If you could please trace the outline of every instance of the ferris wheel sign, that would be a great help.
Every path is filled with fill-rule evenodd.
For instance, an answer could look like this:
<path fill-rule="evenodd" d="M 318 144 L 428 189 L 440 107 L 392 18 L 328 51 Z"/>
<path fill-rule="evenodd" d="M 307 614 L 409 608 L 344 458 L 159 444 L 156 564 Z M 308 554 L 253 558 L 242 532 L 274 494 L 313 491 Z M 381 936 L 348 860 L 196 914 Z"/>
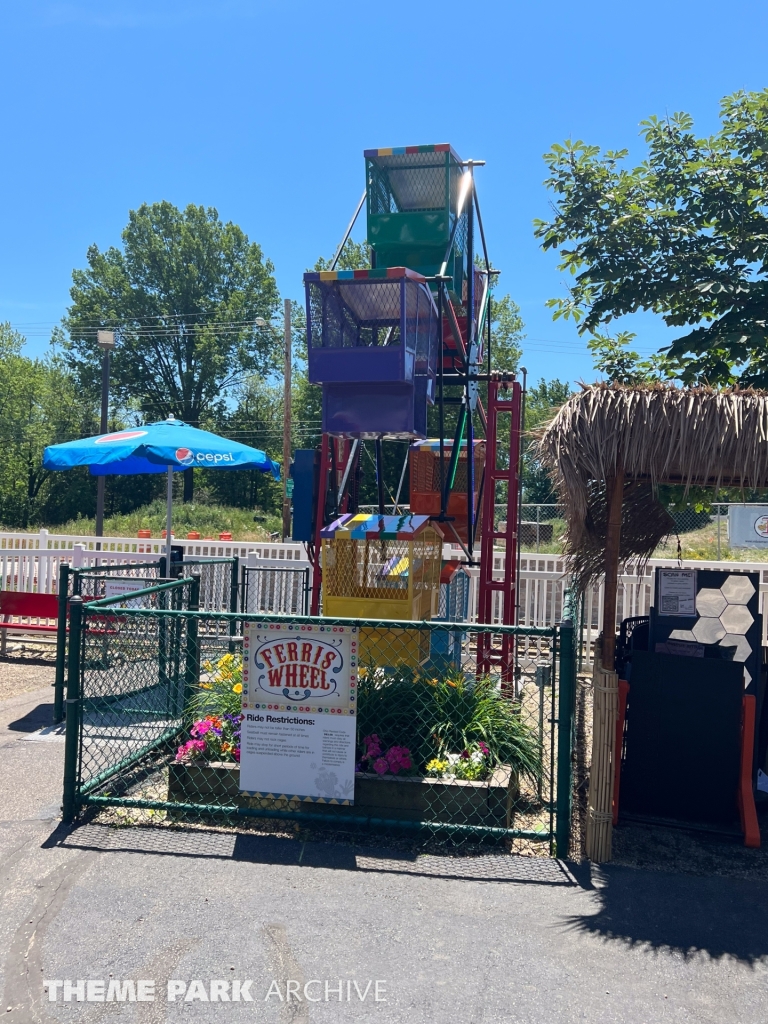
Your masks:
<path fill-rule="evenodd" d="M 358 647 L 357 627 L 292 623 L 247 623 L 244 633 L 240 789 L 246 793 L 267 797 L 352 803 L 354 794 Z"/>

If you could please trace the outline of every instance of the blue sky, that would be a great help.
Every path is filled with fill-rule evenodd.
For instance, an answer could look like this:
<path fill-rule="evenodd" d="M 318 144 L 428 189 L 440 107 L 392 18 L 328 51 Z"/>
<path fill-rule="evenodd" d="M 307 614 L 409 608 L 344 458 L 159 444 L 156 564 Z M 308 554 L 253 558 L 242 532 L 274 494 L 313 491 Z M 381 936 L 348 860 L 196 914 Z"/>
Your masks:
<path fill-rule="evenodd" d="M 59 2 L 0 2 L 0 195 L 0 320 L 9 320 L 28 336 L 30 353 L 41 353 L 66 306 L 72 268 L 84 265 L 87 246 L 117 244 L 129 210 L 146 201 L 205 204 L 239 224 L 273 261 L 282 294 L 299 299 L 302 271 L 320 255 L 332 254 L 364 186 L 363 148 L 450 141 L 461 155 L 488 161 L 478 173 L 478 190 L 492 258 L 503 273 L 499 286 L 520 304 L 527 328 L 524 362 L 533 378 L 595 379 L 585 344 L 570 323 L 553 322 L 545 299 L 565 293 L 554 255 L 541 253 L 532 235 L 532 219 L 548 215 L 542 155 L 553 142 L 578 137 L 606 148 L 628 147 L 639 162 L 643 153 L 637 124 L 650 114 L 689 110 L 702 134 L 717 128 L 718 99 L 734 90 L 764 88 L 767 11 L 760 4 L 646 0 L 642 5 L 554 0 L 548 3 L 423 1 L 404 4 L 293 0 L 115 0 Z M 638 349 L 648 353 L 675 335 L 652 315 L 636 315 L 621 325 L 638 333 Z"/>

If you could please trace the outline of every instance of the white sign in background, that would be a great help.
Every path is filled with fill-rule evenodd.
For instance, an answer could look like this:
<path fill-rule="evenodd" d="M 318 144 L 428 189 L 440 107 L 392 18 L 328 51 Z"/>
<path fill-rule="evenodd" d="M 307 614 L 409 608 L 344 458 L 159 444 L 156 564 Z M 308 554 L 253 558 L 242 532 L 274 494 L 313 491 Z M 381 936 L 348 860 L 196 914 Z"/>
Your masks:
<path fill-rule="evenodd" d="M 155 585 L 158 581 L 153 579 L 123 578 L 111 578 L 105 580 L 105 598 L 112 598 L 118 597 L 139 591 Z M 132 608 L 149 606 L 150 596 L 144 598 L 128 599 L 116 607 L 125 607 Z"/>
<path fill-rule="evenodd" d="M 240 790 L 256 795 L 296 797 L 306 799 L 352 803 L 354 798 L 358 640 L 356 627 L 272 623 L 268 624 L 247 623 L 244 636 Z"/>
<path fill-rule="evenodd" d="M 768 505 L 751 505 L 737 506 L 731 505 L 728 510 L 728 538 L 730 546 L 735 547 L 758 548 L 768 548 Z"/>

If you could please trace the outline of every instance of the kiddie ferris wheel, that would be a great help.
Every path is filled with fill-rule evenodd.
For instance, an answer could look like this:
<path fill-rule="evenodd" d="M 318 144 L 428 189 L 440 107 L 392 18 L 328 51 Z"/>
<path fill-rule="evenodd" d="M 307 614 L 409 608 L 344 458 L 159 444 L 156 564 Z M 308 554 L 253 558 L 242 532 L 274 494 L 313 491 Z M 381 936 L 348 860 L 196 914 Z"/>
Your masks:
<path fill-rule="evenodd" d="M 322 387 L 322 440 L 316 472 L 314 521 L 308 541 L 315 566 L 311 612 L 319 613 L 323 570 L 321 550 L 332 551 L 331 541 L 356 537 L 416 544 L 416 536 L 436 535 L 459 552 L 458 561 L 479 568 L 479 622 L 515 624 L 517 596 L 517 529 L 522 395 L 519 383 L 493 371 L 490 295 L 493 275 L 475 184 L 475 169 L 485 161 L 462 160 L 449 144 L 365 150 L 366 188 L 328 270 L 305 274 L 309 381 Z M 410 515 L 385 515 L 384 443 L 409 440 Z M 379 514 L 369 517 L 357 515 L 363 441 L 374 441 Z M 364 205 L 371 268 L 337 271 L 338 258 Z M 512 637 L 504 636 L 498 649 L 489 633 L 480 638 L 477 654 L 479 671 L 500 663 L 504 681 L 513 679 Z M 418 611 L 402 605 L 385 618 L 431 617 L 421 601 Z M 364 616 L 366 594 L 376 592 L 376 578 L 355 585 L 361 590 L 355 605 Z M 509 436 L 509 462 L 499 466 L 500 430 Z M 506 517 L 498 523 L 495 514 L 498 492 L 505 485 Z M 426 436 L 429 406 L 436 406 L 437 437 Z M 397 563 L 413 578 L 417 568 L 413 555 Z M 479 383 L 488 382 L 487 406 L 480 400 Z M 451 420 L 456 425 L 448 436 L 445 429 Z"/>

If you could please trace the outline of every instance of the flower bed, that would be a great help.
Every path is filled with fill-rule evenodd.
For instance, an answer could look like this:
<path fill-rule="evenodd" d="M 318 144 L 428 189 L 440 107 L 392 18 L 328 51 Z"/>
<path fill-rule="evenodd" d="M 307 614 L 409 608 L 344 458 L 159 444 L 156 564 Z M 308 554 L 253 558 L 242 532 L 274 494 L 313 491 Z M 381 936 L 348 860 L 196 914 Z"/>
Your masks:
<path fill-rule="evenodd" d="M 513 817 L 512 800 L 515 790 L 509 787 L 510 771 L 502 767 L 496 770 L 491 778 L 482 782 L 456 779 L 445 780 L 427 777 L 389 776 L 372 773 L 356 773 L 354 806 L 286 798 L 273 799 L 254 797 L 241 793 L 239 786 L 239 765 L 231 763 L 194 763 L 174 762 L 169 767 L 169 800 L 182 803 L 220 804 L 241 807 L 259 807 L 271 810 L 308 810 L 336 816 L 340 818 L 361 815 L 392 820 L 449 822 L 463 824 L 509 827 Z"/>
<path fill-rule="evenodd" d="M 175 802 L 283 809 L 315 809 L 342 817 L 358 815 L 395 820 L 510 827 L 520 778 L 536 783 L 542 771 L 537 736 L 521 721 L 520 708 L 500 695 L 492 680 L 470 678 L 456 672 L 436 678 L 372 668 L 361 668 L 357 704 L 358 744 L 353 806 L 284 797 L 272 798 L 251 797 L 239 790 L 242 665 L 239 657 L 227 654 L 214 666 L 206 662 L 199 692 L 189 707 L 195 719 L 186 741 L 180 745 L 169 771 L 169 799 Z"/>

